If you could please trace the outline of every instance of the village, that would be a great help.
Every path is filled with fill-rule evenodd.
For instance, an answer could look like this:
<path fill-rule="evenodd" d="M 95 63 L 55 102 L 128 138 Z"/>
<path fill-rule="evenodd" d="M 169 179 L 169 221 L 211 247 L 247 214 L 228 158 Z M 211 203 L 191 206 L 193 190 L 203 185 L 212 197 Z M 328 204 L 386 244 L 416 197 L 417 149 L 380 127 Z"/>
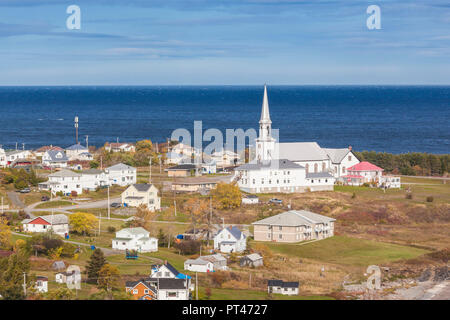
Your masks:
<path fill-rule="evenodd" d="M 35 150 L 0 148 L 0 207 L 3 239 L 0 257 L 5 261 L 21 252 L 27 252 L 28 267 L 17 294 L 38 299 L 128 299 L 151 300 L 228 299 L 328 299 L 367 298 L 367 290 L 345 290 L 348 286 L 363 283 L 367 277 L 366 269 L 370 264 L 383 267 L 387 284 L 376 292 L 378 298 L 392 294 L 394 284 L 402 289 L 426 270 L 434 274 L 446 266 L 450 239 L 448 232 L 449 194 L 448 179 L 419 178 L 388 174 L 383 168 L 359 158 L 351 146 L 337 149 L 323 148 L 316 142 L 299 142 L 279 143 L 273 138 L 267 87 L 264 87 L 259 133 L 252 150 L 216 150 L 208 155 L 186 143 L 171 140 L 154 144 L 149 140 L 130 142 L 106 142 L 100 149 L 81 143 L 78 136 L 79 121 L 75 119 L 75 144 L 64 148 L 52 145 L 43 146 Z"/>

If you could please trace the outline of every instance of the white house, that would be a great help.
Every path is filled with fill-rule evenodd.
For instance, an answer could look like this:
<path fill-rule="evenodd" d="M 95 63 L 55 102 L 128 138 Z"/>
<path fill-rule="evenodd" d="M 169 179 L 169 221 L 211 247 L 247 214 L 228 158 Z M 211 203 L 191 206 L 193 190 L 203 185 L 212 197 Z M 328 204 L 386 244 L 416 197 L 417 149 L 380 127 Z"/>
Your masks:
<path fill-rule="evenodd" d="M 323 149 L 329 157 L 330 163 L 329 165 L 330 171 L 337 179 L 347 174 L 347 169 L 359 163 L 361 163 L 353 153 L 351 145 L 347 148 L 334 149 L 328 148 Z"/>
<path fill-rule="evenodd" d="M 6 154 L 4 149 L 0 147 L 0 168 L 5 168 L 7 165 Z"/>
<path fill-rule="evenodd" d="M 364 161 L 348 168 L 347 171 L 347 175 L 342 176 L 343 182 L 349 185 L 359 186 L 365 183 L 374 183 L 379 186 L 381 180 L 383 169 L 367 161 Z"/>
<path fill-rule="evenodd" d="M 76 144 L 66 148 L 66 154 L 70 161 L 71 160 L 82 160 L 79 158 L 84 156 L 79 156 L 84 153 L 89 153 L 89 149 L 84 146 L 80 144 Z"/>
<path fill-rule="evenodd" d="M 241 252 L 246 250 L 246 237 L 237 227 L 233 226 L 231 227 L 225 228 L 221 230 L 215 235 L 214 240 L 214 249 L 219 250 L 224 253 Z"/>
<path fill-rule="evenodd" d="M 189 157 L 189 158 L 193 155 L 200 155 L 201 153 L 201 151 L 189 145 L 183 144 L 184 143 L 179 143 L 174 146 L 170 148 L 170 152 L 183 155 Z"/>
<path fill-rule="evenodd" d="M 211 254 L 213 255 L 200 256 L 199 258 L 206 261 L 213 263 L 213 270 L 216 271 L 220 270 L 224 271 L 228 270 L 227 264 L 227 260 L 223 255 L 219 254 Z"/>
<path fill-rule="evenodd" d="M 173 152 L 168 152 L 166 155 L 166 163 L 168 164 L 172 164 L 177 165 L 181 163 L 190 162 L 191 160 L 191 156 L 189 156 Z"/>
<path fill-rule="evenodd" d="M 53 214 L 55 215 L 39 216 L 34 218 L 28 219 L 24 219 L 22 222 L 24 232 L 32 232 L 38 233 L 47 232 L 51 230 L 56 234 L 61 236 L 65 236 L 69 234 L 69 220 L 67 216 L 63 214 Z"/>
<path fill-rule="evenodd" d="M 33 151 L 34 155 L 38 157 L 43 157 L 44 153 L 50 150 L 59 151 L 63 151 L 65 150 L 57 146 L 49 145 L 51 146 L 43 146 Z"/>
<path fill-rule="evenodd" d="M 214 266 L 213 262 L 206 260 L 205 260 L 200 257 L 196 259 L 189 259 L 184 262 L 184 270 L 186 270 L 194 272 L 213 272 L 214 270 Z"/>
<path fill-rule="evenodd" d="M 96 169 L 89 169 L 81 172 L 81 176 L 82 188 L 87 190 L 94 191 L 99 187 L 105 186 L 109 185 L 109 181 L 108 177 L 104 171 Z"/>
<path fill-rule="evenodd" d="M 71 272 L 60 272 L 55 275 L 55 279 L 56 283 L 67 284 L 74 284 L 81 281 L 81 275 L 74 270 Z"/>
<path fill-rule="evenodd" d="M 114 165 L 105 169 L 105 173 L 108 175 L 109 182 L 111 185 L 116 184 L 116 185 L 125 186 L 135 184 L 137 180 L 137 169 L 133 167 L 121 163 Z"/>
<path fill-rule="evenodd" d="M 286 295 L 298 295 L 299 291 L 299 282 L 285 282 L 281 280 L 269 280 L 268 283 L 268 293 L 274 293 Z"/>
<path fill-rule="evenodd" d="M 157 300 L 189 300 L 190 293 L 189 292 L 190 284 L 190 280 L 165 278 L 160 279 L 149 279 L 149 283 L 151 283 L 156 290 L 156 296 Z"/>
<path fill-rule="evenodd" d="M 242 197 L 242 204 L 258 204 L 259 202 L 259 198 L 255 195 L 247 195 Z"/>
<path fill-rule="evenodd" d="M 215 151 L 215 152 L 211 154 L 211 158 L 215 161 L 216 165 L 220 167 L 233 166 L 239 163 L 240 161 L 240 155 L 230 150 L 223 149 L 221 150 Z"/>
<path fill-rule="evenodd" d="M 383 175 L 382 175 L 379 180 L 378 186 L 382 188 L 388 188 L 386 189 L 393 188 L 401 188 L 401 179 L 399 176 Z"/>
<path fill-rule="evenodd" d="M 130 143 L 121 143 L 117 142 L 115 143 L 106 143 L 105 146 L 105 150 L 106 150 L 110 152 L 135 152 L 136 150 L 134 145 Z"/>
<path fill-rule="evenodd" d="M 78 195 L 82 194 L 83 190 L 82 179 L 82 175 L 78 173 L 69 170 L 63 169 L 60 171 L 54 172 L 48 176 L 49 180 L 47 182 L 39 183 L 39 190 L 48 190 L 55 194 L 58 192 L 62 192 L 66 195 L 70 195 L 72 191 L 76 191 Z"/>
<path fill-rule="evenodd" d="M 42 154 L 42 164 L 49 167 L 54 168 L 65 168 L 67 167 L 67 163 L 69 160 L 64 152 L 65 151 L 53 150 L 48 150 Z"/>
<path fill-rule="evenodd" d="M 158 251 L 158 239 L 156 238 L 150 237 L 150 233 L 142 227 L 136 228 L 126 228 L 116 232 L 116 237 L 112 241 L 112 248 L 119 250 L 135 250 L 139 252 L 154 252 Z"/>
<path fill-rule="evenodd" d="M 146 206 L 149 210 L 154 211 L 160 210 L 161 206 L 160 205 L 161 199 L 158 195 L 158 189 L 152 184 L 133 184 L 124 191 L 121 196 L 122 204 L 127 207 L 138 207 L 142 205 Z"/>
<path fill-rule="evenodd" d="M 5 152 L 6 160 L 6 165 L 8 166 L 14 162 L 15 161 L 21 159 L 30 159 L 34 158 L 34 156 L 31 151 L 27 150 L 12 150 L 14 151 L 9 151 Z"/>
<path fill-rule="evenodd" d="M 48 278 L 44 276 L 37 276 L 36 279 L 35 285 L 35 289 L 40 293 L 44 293 L 48 292 Z"/>

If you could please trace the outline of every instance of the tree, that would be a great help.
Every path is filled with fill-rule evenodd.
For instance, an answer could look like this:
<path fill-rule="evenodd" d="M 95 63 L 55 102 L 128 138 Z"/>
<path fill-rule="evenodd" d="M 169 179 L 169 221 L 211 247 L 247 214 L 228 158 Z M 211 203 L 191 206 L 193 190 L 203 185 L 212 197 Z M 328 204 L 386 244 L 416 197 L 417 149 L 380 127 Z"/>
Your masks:
<path fill-rule="evenodd" d="M 11 244 L 11 231 L 8 225 L 8 221 L 6 218 L 2 217 L 0 217 L 0 248 L 9 248 Z"/>
<path fill-rule="evenodd" d="M 94 251 L 90 258 L 90 259 L 86 268 L 89 283 L 97 283 L 97 279 L 99 278 L 99 272 L 104 265 L 106 264 L 106 260 L 102 250 L 97 248 Z"/>
<path fill-rule="evenodd" d="M 135 227 L 141 227 L 145 228 L 150 231 L 152 230 L 154 226 L 155 225 L 151 222 L 156 219 L 156 217 L 157 213 L 149 210 L 145 205 L 140 205 L 137 209 L 136 213 L 132 222 L 132 226 Z"/>
<path fill-rule="evenodd" d="M 120 275 L 119 270 L 114 266 L 109 265 L 111 264 L 106 264 L 99 270 L 98 275 L 98 288 L 105 291 L 110 292 L 119 285 L 118 284 L 118 283 L 120 279 Z"/>
<path fill-rule="evenodd" d="M 25 298 L 23 286 L 24 280 L 24 273 L 28 274 L 30 270 L 29 256 L 25 250 L 19 249 L 18 251 L 6 258 L 0 258 L 0 295 L 6 300 L 20 300 Z M 31 276 L 26 276 L 26 288 L 34 288 L 34 278 Z"/>
<path fill-rule="evenodd" d="M 52 290 L 51 290 L 47 293 L 46 298 L 49 300 L 73 300 L 75 299 L 75 295 L 71 289 L 64 287 L 59 287 L 59 288 Z"/>
<path fill-rule="evenodd" d="M 238 186 L 234 183 L 229 184 L 221 182 L 217 184 L 217 187 L 210 192 L 212 196 L 216 207 L 220 209 L 227 209 L 239 207 L 241 204 L 241 192 Z"/>
<path fill-rule="evenodd" d="M 78 212 L 69 216 L 70 225 L 71 225 L 73 231 L 84 235 L 89 234 L 90 231 L 95 227 L 98 222 L 98 219 L 92 214 L 80 212 Z"/>
<path fill-rule="evenodd" d="M 204 219 L 207 212 L 209 206 L 208 201 L 207 201 L 203 199 L 189 198 L 183 205 L 183 209 L 187 212 L 189 213 L 194 230 L 196 229 L 198 223 L 201 223 Z"/>

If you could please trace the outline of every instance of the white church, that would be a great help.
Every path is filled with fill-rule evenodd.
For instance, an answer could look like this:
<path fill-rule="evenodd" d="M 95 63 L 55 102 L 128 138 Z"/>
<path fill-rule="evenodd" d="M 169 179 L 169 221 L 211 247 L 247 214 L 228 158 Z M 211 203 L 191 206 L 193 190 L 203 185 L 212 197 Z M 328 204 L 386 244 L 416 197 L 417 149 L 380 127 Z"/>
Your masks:
<path fill-rule="evenodd" d="M 312 191 L 318 191 L 333 190 L 333 186 L 336 180 L 348 173 L 346 169 L 360 162 L 353 153 L 351 147 L 342 149 L 328 149 L 322 148 L 315 142 L 278 143 L 272 135 L 272 131 L 267 92 L 267 87 L 265 86 L 259 130 L 259 136 L 255 142 L 255 160 L 236 168 L 234 179 L 238 184 L 241 190 L 250 193 L 265 193 L 282 192 L 286 193 Z"/>

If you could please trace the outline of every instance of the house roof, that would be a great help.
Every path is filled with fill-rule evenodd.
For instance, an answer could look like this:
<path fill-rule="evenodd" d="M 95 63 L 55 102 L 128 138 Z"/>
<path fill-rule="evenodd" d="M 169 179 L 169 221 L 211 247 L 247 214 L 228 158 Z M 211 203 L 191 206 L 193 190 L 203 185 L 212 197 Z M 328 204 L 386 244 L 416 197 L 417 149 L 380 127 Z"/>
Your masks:
<path fill-rule="evenodd" d="M 93 169 L 94 168 L 90 169 L 84 170 L 80 173 L 84 174 L 95 175 L 104 173 L 102 172 L 104 171 L 97 169 Z"/>
<path fill-rule="evenodd" d="M 327 223 L 336 220 L 331 218 L 318 214 L 308 211 L 302 210 L 290 210 L 292 211 L 287 211 L 274 216 L 263 219 L 252 223 L 254 225 L 266 225 L 289 226 L 299 226 L 304 225 L 309 226 L 315 223 Z"/>
<path fill-rule="evenodd" d="M 295 142 L 291 143 L 278 143 L 279 151 L 279 158 L 284 159 L 288 159 L 292 161 L 315 161 L 328 160 L 328 156 L 324 150 L 315 142 Z"/>
<path fill-rule="evenodd" d="M 256 261 L 262 259 L 262 256 L 257 253 L 251 253 L 253 254 L 249 254 L 243 257 L 246 258 L 252 261 Z"/>
<path fill-rule="evenodd" d="M 43 281 L 48 281 L 48 277 L 42 276 L 38 276 L 37 275 L 36 280 Z"/>
<path fill-rule="evenodd" d="M 131 234 L 136 235 L 141 235 L 141 234 L 145 236 L 150 232 L 141 227 L 137 227 L 135 228 L 125 228 L 118 231 L 118 232 L 122 232 L 125 231 Z"/>
<path fill-rule="evenodd" d="M 349 152 L 351 152 L 352 151 L 348 148 L 341 148 L 337 149 L 331 148 L 323 148 L 323 149 L 326 153 L 332 162 L 332 163 L 337 164 L 341 163 L 342 161 Z"/>
<path fill-rule="evenodd" d="M 149 283 L 150 283 L 156 287 L 157 288 L 165 290 L 166 289 L 186 289 L 186 285 L 185 282 L 187 282 L 183 279 L 173 278 L 151 278 L 145 281 Z"/>
<path fill-rule="evenodd" d="M 22 224 L 27 224 L 39 218 L 43 219 L 44 220 L 50 224 L 56 225 L 59 224 L 68 224 L 69 222 L 69 220 L 67 216 L 63 214 L 53 214 L 55 215 L 38 216 L 34 218 L 30 219 L 26 219 L 22 220 Z"/>
<path fill-rule="evenodd" d="M 74 172 L 70 170 L 62 169 L 62 170 L 55 172 L 49 175 L 48 177 L 81 177 L 81 174 Z"/>
<path fill-rule="evenodd" d="M 369 162 L 365 161 L 364 161 L 348 168 L 347 171 L 383 171 L 385 170 Z"/>
<path fill-rule="evenodd" d="M 298 288 L 299 284 L 299 282 L 285 282 L 282 280 L 268 280 L 268 286 L 273 286 L 287 288 Z"/>
<path fill-rule="evenodd" d="M 196 169 L 197 167 L 197 165 L 189 163 L 185 163 L 187 164 L 180 164 L 169 168 L 166 170 L 189 170 Z"/>
<path fill-rule="evenodd" d="M 205 260 L 203 259 L 199 257 L 200 258 L 192 259 L 187 259 L 184 263 L 200 265 L 205 265 L 212 262 L 209 262 L 211 261 Z"/>
<path fill-rule="evenodd" d="M 67 161 L 69 160 L 66 155 L 63 151 L 55 150 L 49 150 L 45 152 L 47 153 L 47 154 L 50 158 L 52 162 L 56 162 Z M 61 157 L 56 157 L 59 155 L 61 155 Z"/>
<path fill-rule="evenodd" d="M 152 184 L 133 184 L 133 187 L 140 192 L 147 192 L 152 186 Z"/>
<path fill-rule="evenodd" d="M 111 171 L 115 171 L 130 170 L 136 170 L 135 168 L 122 163 L 119 163 L 107 168 L 107 170 Z"/>
<path fill-rule="evenodd" d="M 67 149 L 66 147 L 66 150 L 79 150 L 77 151 L 84 150 L 89 150 L 86 147 L 80 144 L 75 144 L 71 146 L 70 145 Z"/>
<path fill-rule="evenodd" d="M 212 262 L 212 263 L 216 262 L 225 261 L 226 263 L 227 259 L 225 257 L 220 254 L 214 254 L 205 256 L 198 257 L 201 259 Z"/>
<path fill-rule="evenodd" d="M 64 149 L 60 148 L 62 147 L 54 146 L 43 146 L 35 150 L 35 152 L 45 152 L 49 150 L 63 151 Z"/>
<path fill-rule="evenodd" d="M 241 235 L 243 235 L 243 234 L 240 230 L 240 229 L 235 226 L 232 226 L 228 227 L 219 231 L 218 234 L 219 234 L 225 229 L 229 231 L 233 237 L 237 240 L 241 239 Z M 223 242 L 221 243 L 225 243 L 227 242 Z M 229 242 L 231 242 L 230 240 Z M 244 236 L 245 238 L 245 235 Z"/>
<path fill-rule="evenodd" d="M 289 160 L 287 160 L 284 156 L 282 159 L 267 161 L 265 161 L 257 163 L 248 163 L 240 166 L 235 169 L 236 170 L 259 170 L 268 168 L 269 170 L 270 168 L 277 169 L 300 169 L 304 168 L 304 167 Z"/>

